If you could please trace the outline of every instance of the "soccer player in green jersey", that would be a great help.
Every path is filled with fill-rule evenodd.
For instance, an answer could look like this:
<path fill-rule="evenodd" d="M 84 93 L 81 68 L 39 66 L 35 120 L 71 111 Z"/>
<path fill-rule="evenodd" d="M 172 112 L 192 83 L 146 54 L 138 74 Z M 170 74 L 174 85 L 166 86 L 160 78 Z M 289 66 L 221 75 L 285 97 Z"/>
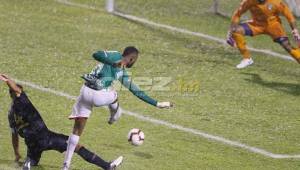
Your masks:
<path fill-rule="evenodd" d="M 80 95 L 77 100 L 73 108 L 72 113 L 69 118 L 75 120 L 73 131 L 68 140 L 68 146 L 63 166 L 63 170 L 68 170 L 70 166 L 72 157 L 77 144 L 82 133 L 84 129 L 86 122 L 90 115 L 93 107 L 108 106 L 111 114 L 110 118 L 108 123 L 111 124 L 118 120 L 121 116 L 122 112 L 119 106 L 118 99 L 116 91 L 112 89 L 112 85 L 113 81 L 118 80 L 131 92 L 140 99 L 149 104 L 159 108 L 169 108 L 173 105 L 169 102 L 159 102 L 153 99 L 147 95 L 134 84 L 132 83 L 128 74 L 124 68 L 131 68 L 137 60 L 139 52 L 135 47 L 126 47 L 123 54 L 116 51 L 99 51 L 93 54 L 94 59 L 100 62 L 92 71 L 91 73 L 83 75 L 82 77 L 85 81 L 85 83 L 81 89 Z"/>

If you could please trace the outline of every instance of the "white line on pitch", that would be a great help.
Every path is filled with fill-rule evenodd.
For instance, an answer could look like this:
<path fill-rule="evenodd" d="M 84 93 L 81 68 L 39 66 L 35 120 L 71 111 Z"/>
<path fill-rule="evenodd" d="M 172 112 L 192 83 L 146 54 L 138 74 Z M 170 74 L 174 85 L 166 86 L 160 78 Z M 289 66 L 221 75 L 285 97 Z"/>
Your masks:
<path fill-rule="evenodd" d="M 174 32 L 178 32 L 184 34 L 186 34 L 203 38 L 220 43 L 226 45 L 227 45 L 226 41 L 223 39 L 208 35 L 203 33 L 190 31 L 185 29 L 175 27 L 163 24 L 156 23 L 143 18 L 141 18 L 134 16 L 125 14 L 118 12 L 114 11 L 113 14 L 120 17 L 130 20 L 143 23 L 148 25 L 156 27 L 161 28 L 167 29 Z M 262 53 L 287 60 L 293 60 L 294 62 L 294 59 L 289 56 L 274 52 L 270 50 L 262 49 L 258 49 L 250 47 L 248 47 L 248 49 L 254 52 Z"/>
<path fill-rule="evenodd" d="M 206 34 L 203 33 L 190 31 L 186 29 L 174 27 L 172 26 L 158 23 L 142 18 L 122 13 L 115 11 L 111 14 L 124 18 L 149 25 L 155 27 L 166 29 L 174 32 L 178 32 L 184 34 L 186 34 L 203 38 L 209 40 L 217 42 L 222 44 L 227 45 L 226 41 L 223 39 Z M 292 57 L 272 51 L 268 49 L 259 49 L 251 47 L 247 47 L 250 48 L 248 49 L 254 52 L 261 53 L 276 57 L 287 60 L 295 61 Z M 97 10 L 99 10 L 94 7 L 78 3 L 71 2 L 67 0 L 55 0 L 55 1 L 66 5 L 78 7 L 88 9 Z"/>
<path fill-rule="evenodd" d="M 123 113 L 127 115 L 132 116 L 140 120 L 152 123 L 157 125 L 161 125 L 174 129 L 192 134 L 214 141 L 218 142 L 235 147 L 244 149 L 249 151 L 255 153 L 276 159 L 298 158 L 300 158 L 300 155 L 277 154 L 272 153 L 263 149 L 258 148 L 250 146 L 240 143 L 236 141 L 232 141 L 228 139 L 222 137 L 209 134 L 196 129 L 188 128 L 184 127 L 180 125 L 173 124 L 162 120 L 155 119 L 150 117 L 144 116 L 140 114 L 131 112 L 123 109 Z M 48 88 L 29 82 L 18 80 L 15 79 L 16 82 L 44 92 L 55 94 L 55 95 L 67 98 L 67 99 L 76 100 L 77 97 L 71 95 L 64 92 L 58 91 Z"/>
<path fill-rule="evenodd" d="M 83 4 L 71 2 L 67 0 L 55 0 L 55 1 L 66 5 L 78 7 L 83 8 L 95 10 L 97 9 L 93 6 L 91 6 Z"/>

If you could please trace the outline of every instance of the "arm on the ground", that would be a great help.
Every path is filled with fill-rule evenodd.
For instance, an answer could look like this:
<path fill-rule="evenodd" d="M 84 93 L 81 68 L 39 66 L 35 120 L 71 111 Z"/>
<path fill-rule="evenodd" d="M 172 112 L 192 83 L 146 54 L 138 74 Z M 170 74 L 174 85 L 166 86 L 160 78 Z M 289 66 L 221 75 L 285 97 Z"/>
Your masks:
<path fill-rule="evenodd" d="M 2 74 L 0 74 L 0 80 L 6 82 L 6 83 L 10 89 L 14 91 L 17 96 L 20 96 L 22 92 L 22 89 L 17 86 L 17 84 L 6 75 Z"/>
<path fill-rule="evenodd" d="M 147 103 L 156 107 L 163 108 L 168 108 L 172 107 L 172 104 L 169 102 L 158 102 L 150 97 L 136 85 L 135 84 L 131 82 L 130 78 L 126 71 L 124 71 L 123 74 L 124 75 L 120 77 L 119 80 L 127 89 L 137 97 L 143 101 Z"/>

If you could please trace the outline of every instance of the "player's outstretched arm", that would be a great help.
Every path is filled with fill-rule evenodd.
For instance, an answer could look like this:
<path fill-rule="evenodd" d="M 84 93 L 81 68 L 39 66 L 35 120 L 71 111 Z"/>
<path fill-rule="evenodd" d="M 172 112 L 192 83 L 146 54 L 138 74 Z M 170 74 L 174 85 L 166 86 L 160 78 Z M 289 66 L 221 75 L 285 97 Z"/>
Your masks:
<path fill-rule="evenodd" d="M 238 26 L 238 25 L 240 22 L 241 17 L 244 13 L 248 11 L 252 5 L 252 1 L 247 0 L 243 0 L 240 5 L 240 6 L 234 13 L 231 19 L 231 29 L 233 29 Z"/>
<path fill-rule="evenodd" d="M 119 80 L 127 89 L 137 97 L 143 101 L 149 104 L 159 108 L 169 108 L 173 107 L 173 104 L 170 102 L 159 102 L 155 100 L 150 97 L 143 91 L 137 86 L 133 83 L 130 80 L 130 78 L 128 74 L 124 71 L 124 74 Z"/>
<path fill-rule="evenodd" d="M 296 22 L 292 23 L 291 22 L 292 34 L 293 36 L 295 41 L 300 49 L 300 35 L 298 30 L 296 26 Z"/>
<path fill-rule="evenodd" d="M 17 84 L 6 75 L 4 74 L 0 74 L 0 80 L 6 82 L 6 83 L 10 89 L 14 91 L 17 96 L 20 96 L 22 92 L 22 89 L 21 88 L 17 86 Z"/>
<path fill-rule="evenodd" d="M 239 32 L 238 31 L 239 25 L 241 17 L 244 13 L 250 9 L 251 5 L 252 5 L 250 1 L 246 0 L 243 0 L 240 5 L 240 6 L 234 13 L 231 19 L 231 24 L 227 34 L 227 39 L 226 41 L 230 46 L 235 47 L 236 45 L 236 43 L 233 37 L 233 33 Z"/>
<path fill-rule="evenodd" d="M 295 30 L 296 28 L 296 20 L 293 14 L 287 5 L 283 2 L 282 1 L 279 7 L 280 12 L 285 16 L 289 23 L 293 31 L 294 28 Z"/>
<path fill-rule="evenodd" d="M 300 48 L 300 37 L 299 32 L 296 25 L 296 20 L 293 14 L 287 5 L 283 2 L 281 2 L 280 6 L 280 10 L 282 14 L 286 17 L 289 23 L 292 30 L 292 34 L 294 38 L 294 39 Z"/>

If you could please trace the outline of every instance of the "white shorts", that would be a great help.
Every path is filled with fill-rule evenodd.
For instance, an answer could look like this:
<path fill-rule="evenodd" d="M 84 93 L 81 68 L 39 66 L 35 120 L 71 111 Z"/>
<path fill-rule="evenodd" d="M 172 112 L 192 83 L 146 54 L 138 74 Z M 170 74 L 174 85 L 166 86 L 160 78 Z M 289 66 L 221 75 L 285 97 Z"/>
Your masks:
<path fill-rule="evenodd" d="M 98 91 L 90 88 L 84 85 L 83 85 L 81 89 L 79 97 L 77 99 L 76 103 L 74 104 L 72 113 L 69 117 L 69 119 L 80 118 L 88 118 L 90 115 L 94 106 L 95 107 L 107 106 L 111 104 L 117 100 L 117 93 L 115 90 L 107 89 L 100 90 Z"/>

